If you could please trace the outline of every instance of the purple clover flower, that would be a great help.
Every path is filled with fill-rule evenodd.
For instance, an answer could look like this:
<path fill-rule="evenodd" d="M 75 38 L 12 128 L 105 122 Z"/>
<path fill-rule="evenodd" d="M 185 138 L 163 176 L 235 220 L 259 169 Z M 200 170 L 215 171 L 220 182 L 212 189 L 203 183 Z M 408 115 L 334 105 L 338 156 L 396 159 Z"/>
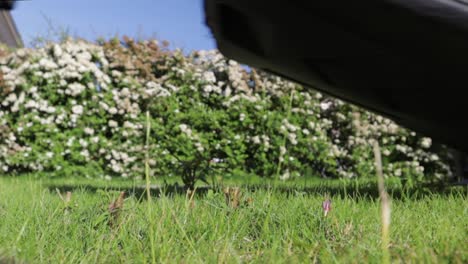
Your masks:
<path fill-rule="evenodd" d="M 328 213 L 331 209 L 331 200 L 329 199 L 327 199 L 322 203 L 322 207 L 324 212 L 324 216 L 327 216 Z"/>

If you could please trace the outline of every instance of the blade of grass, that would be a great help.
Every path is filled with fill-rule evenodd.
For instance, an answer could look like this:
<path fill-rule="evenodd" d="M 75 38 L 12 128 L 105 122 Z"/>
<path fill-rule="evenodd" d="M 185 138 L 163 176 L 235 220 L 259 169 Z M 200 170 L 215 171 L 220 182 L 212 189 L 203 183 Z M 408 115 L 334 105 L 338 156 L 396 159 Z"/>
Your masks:
<path fill-rule="evenodd" d="M 151 189 L 149 159 L 149 147 L 150 127 L 151 123 L 149 110 L 146 113 L 146 131 L 145 154 L 145 174 L 146 182 L 147 204 L 147 211 L 148 219 L 150 223 L 150 241 L 151 247 L 152 263 L 156 263 L 156 252 L 154 238 L 154 223 L 152 215 L 152 202 L 150 190 Z"/>
<path fill-rule="evenodd" d="M 382 230 L 381 228 L 382 250 L 383 255 L 382 263 L 388 264 L 390 261 L 389 246 L 390 242 L 389 233 L 390 225 L 391 211 L 390 200 L 388 194 L 385 189 L 385 180 L 383 174 L 382 166 L 381 153 L 379 144 L 377 140 L 373 140 L 373 148 L 375 159 L 375 163 L 378 181 L 378 185 L 379 193 L 381 201 L 381 216 Z"/>

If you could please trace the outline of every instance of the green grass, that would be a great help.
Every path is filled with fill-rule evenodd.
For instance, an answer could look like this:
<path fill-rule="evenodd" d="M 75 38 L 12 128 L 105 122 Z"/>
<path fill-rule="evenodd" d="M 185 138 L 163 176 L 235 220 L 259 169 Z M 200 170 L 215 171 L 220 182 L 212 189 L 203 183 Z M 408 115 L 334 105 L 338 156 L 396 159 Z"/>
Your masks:
<path fill-rule="evenodd" d="M 257 183 L 241 187 L 244 198 L 250 197 L 253 201 L 236 209 L 227 206 L 222 192 L 201 190 L 195 198 L 193 209 L 183 193 L 154 191 L 149 207 L 144 192 L 144 183 L 128 181 L 54 180 L 43 181 L 26 177 L 4 178 L 0 179 L 0 257 L 0 263 L 11 261 L 23 261 L 29 263 L 150 263 L 154 260 L 158 263 L 294 263 L 298 262 L 343 263 L 381 263 L 380 206 L 375 183 L 359 181 L 301 181 L 285 184 L 269 184 L 273 189 Z M 390 251 L 392 262 L 417 263 L 468 263 L 468 208 L 466 187 L 438 192 L 425 189 L 404 190 L 396 183 L 390 183 L 389 192 L 392 197 L 392 213 Z M 108 206 L 117 196 L 121 189 L 128 193 L 116 227 L 112 228 L 108 225 L 109 217 Z M 72 191 L 71 209 L 67 211 L 56 190 Z M 332 199 L 332 210 L 328 217 L 323 216 L 321 205 L 327 193 Z"/>

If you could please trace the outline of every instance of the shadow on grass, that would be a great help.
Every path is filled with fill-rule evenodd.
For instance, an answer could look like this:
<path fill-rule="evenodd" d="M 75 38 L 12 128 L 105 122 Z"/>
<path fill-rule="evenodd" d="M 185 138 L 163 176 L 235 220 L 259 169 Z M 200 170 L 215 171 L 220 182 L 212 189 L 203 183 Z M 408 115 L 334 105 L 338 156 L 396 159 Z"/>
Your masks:
<path fill-rule="evenodd" d="M 367 183 L 345 184 L 338 182 L 328 182 L 324 179 L 324 183 L 320 183 L 313 186 L 305 186 L 300 184 L 284 186 L 279 185 L 257 184 L 237 184 L 245 191 L 251 192 L 264 191 L 270 191 L 274 193 L 284 194 L 288 197 L 301 195 L 316 196 L 324 196 L 329 195 L 336 198 L 365 199 L 375 200 L 379 197 L 377 183 Z M 421 199 L 435 195 L 445 197 L 456 194 L 466 197 L 468 193 L 468 186 L 465 185 L 456 187 L 444 185 L 429 185 L 406 188 L 399 186 L 387 186 L 387 191 L 392 198 L 397 200 L 408 199 Z M 53 192 L 56 188 L 62 192 L 71 191 L 81 191 L 93 193 L 100 191 L 124 191 L 127 195 L 136 197 L 141 200 L 147 199 L 146 190 L 145 186 L 127 187 L 97 187 L 90 184 L 79 184 L 75 185 L 59 184 L 45 184 Z M 188 188 L 175 184 L 176 185 L 152 186 L 150 192 L 151 196 L 155 197 L 181 195 L 186 195 Z M 222 192 L 222 187 L 201 186 L 196 188 L 196 196 L 203 196 L 210 190 L 217 192 Z"/>
<path fill-rule="evenodd" d="M 146 199 L 147 196 L 146 191 L 146 187 L 142 186 L 130 187 L 97 187 L 90 184 L 79 184 L 75 185 L 67 184 L 46 184 L 46 186 L 49 190 L 54 191 L 57 189 L 61 192 L 67 192 L 82 191 L 86 192 L 95 193 L 99 191 L 124 191 L 127 196 L 134 196 L 141 200 Z M 169 196 L 174 195 L 186 195 L 188 188 L 178 185 L 169 185 L 164 187 L 156 186 L 152 186 L 150 190 L 151 197 L 160 197 L 163 195 Z M 206 194 L 208 190 L 213 189 L 209 186 L 197 187 L 196 195 L 202 195 Z"/>

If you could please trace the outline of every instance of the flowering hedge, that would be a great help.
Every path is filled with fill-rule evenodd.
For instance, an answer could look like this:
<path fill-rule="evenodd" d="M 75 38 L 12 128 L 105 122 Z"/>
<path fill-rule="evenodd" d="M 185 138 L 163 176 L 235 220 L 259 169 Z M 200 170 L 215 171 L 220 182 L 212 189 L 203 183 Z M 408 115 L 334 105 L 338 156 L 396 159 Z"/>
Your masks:
<path fill-rule="evenodd" d="M 69 41 L 33 49 L 19 49 L 0 58 L 0 167 L 4 173 L 16 173 L 42 171 L 63 175 L 83 175 L 91 177 L 142 177 L 145 157 L 145 112 L 150 112 L 151 132 L 149 139 L 150 164 L 154 175 L 179 175 L 188 184 L 221 168 L 228 174 L 234 171 L 243 171 L 267 177 L 286 179 L 312 173 L 325 177 L 366 177 L 374 174 L 373 154 L 370 142 L 377 139 L 382 149 L 385 175 L 412 178 L 432 177 L 441 178 L 452 175 L 444 147 L 434 148 L 430 139 L 400 127 L 390 120 L 258 70 L 247 70 L 236 62 L 223 57 L 218 51 L 200 51 L 185 55 L 179 50 L 171 51 L 156 41 L 138 42 L 125 38 L 95 44 L 83 41 Z"/>

